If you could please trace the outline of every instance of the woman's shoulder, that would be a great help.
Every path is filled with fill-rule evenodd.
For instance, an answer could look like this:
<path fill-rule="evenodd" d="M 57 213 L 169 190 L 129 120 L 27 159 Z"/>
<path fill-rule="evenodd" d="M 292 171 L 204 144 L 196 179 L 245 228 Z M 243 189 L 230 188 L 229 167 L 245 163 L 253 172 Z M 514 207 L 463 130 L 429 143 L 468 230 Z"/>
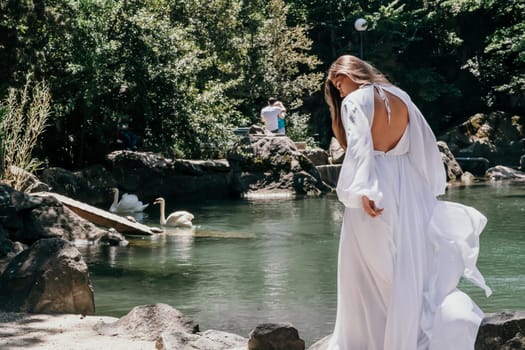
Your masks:
<path fill-rule="evenodd" d="M 361 115 L 365 117 L 368 121 L 370 123 L 373 117 L 374 105 L 374 95 L 371 86 L 364 86 L 347 95 L 342 102 L 343 109 L 345 114 L 352 120 L 354 119 L 356 115 Z"/>
<path fill-rule="evenodd" d="M 373 103 L 373 93 L 371 93 L 372 89 L 372 84 L 367 84 L 355 90 L 346 96 L 343 100 L 343 104 L 352 104 L 360 106 L 368 104 Z"/>

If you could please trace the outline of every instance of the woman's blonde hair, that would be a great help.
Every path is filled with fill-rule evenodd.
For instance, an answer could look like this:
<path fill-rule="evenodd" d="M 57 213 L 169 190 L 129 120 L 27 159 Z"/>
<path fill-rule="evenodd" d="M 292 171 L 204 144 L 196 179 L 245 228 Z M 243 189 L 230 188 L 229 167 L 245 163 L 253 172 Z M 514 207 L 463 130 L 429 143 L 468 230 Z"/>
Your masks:
<path fill-rule="evenodd" d="M 342 55 L 330 66 L 327 79 L 325 83 L 325 100 L 329 106 L 332 122 L 332 128 L 335 136 L 343 148 L 347 148 L 347 143 L 344 129 L 341 118 L 341 107 L 342 99 L 338 90 L 331 81 L 339 75 L 345 75 L 355 83 L 359 85 L 374 83 L 379 83 L 390 84 L 387 78 L 372 65 L 352 55 Z"/>

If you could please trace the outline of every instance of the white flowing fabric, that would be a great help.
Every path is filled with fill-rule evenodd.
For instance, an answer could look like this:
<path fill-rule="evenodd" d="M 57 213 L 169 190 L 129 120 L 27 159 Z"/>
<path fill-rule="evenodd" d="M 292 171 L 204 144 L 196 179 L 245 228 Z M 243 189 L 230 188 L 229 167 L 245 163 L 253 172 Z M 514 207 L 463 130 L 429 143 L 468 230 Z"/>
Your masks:
<path fill-rule="evenodd" d="M 476 209 L 455 203 L 436 200 L 436 196 L 444 193 L 446 186 L 446 175 L 435 137 L 423 116 L 404 91 L 391 85 L 376 84 L 364 86 L 345 97 L 341 111 L 348 144 L 337 187 L 338 198 L 346 206 L 341 232 L 338 263 L 338 304 L 335 328 L 328 346 L 328 350 L 472 350 L 483 313 L 467 295 L 456 288 L 462 275 L 484 289 L 487 296 L 491 293 L 476 266 L 479 249 L 479 236 L 486 223 L 486 218 Z M 409 109 L 409 125 L 396 147 L 387 153 L 374 150 L 371 132 L 374 110 L 374 88 L 381 93 L 386 91 L 400 98 Z M 361 200 L 363 194 L 375 201 L 377 206 L 384 209 L 383 214 L 373 219 L 363 211 Z"/>

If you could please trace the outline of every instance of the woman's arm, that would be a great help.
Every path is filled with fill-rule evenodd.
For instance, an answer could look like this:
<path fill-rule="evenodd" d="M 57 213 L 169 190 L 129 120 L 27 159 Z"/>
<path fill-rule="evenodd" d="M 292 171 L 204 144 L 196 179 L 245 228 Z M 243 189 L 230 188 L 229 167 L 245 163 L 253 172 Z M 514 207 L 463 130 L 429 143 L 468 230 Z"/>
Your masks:
<path fill-rule="evenodd" d="M 379 190 L 374 164 L 373 144 L 371 134 L 369 120 L 361 108 L 347 98 L 344 102 L 341 110 L 343 123 L 347 140 L 347 148 L 336 189 L 339 200 L 347 207 L 352 208 L 364 208 L 369 215 L 372 214 L 379 215 L 382 210 L 376 207 L 380 202 L 382 198 L 382 194 Z"/>

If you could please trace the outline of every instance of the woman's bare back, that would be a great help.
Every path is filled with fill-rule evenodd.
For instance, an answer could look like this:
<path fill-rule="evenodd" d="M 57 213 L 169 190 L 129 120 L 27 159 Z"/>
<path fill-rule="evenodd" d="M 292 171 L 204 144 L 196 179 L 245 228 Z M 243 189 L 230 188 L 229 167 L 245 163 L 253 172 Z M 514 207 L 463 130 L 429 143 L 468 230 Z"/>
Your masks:
<path fill-rule="evenodd" d="M 379 151 L 386 152 L 394 148 L 402 137 L 408 124 L 409 119 L 407 106 L 396 96 L 384 90 L 383 90 L 389 102 L 390 108 L 390 123 L 388 120 L 388 114 L 385 102 L 380 96 L 377 90 L 374 88 L 374 117 L 371 130 L 373 141 L 374 149 Z"/>

